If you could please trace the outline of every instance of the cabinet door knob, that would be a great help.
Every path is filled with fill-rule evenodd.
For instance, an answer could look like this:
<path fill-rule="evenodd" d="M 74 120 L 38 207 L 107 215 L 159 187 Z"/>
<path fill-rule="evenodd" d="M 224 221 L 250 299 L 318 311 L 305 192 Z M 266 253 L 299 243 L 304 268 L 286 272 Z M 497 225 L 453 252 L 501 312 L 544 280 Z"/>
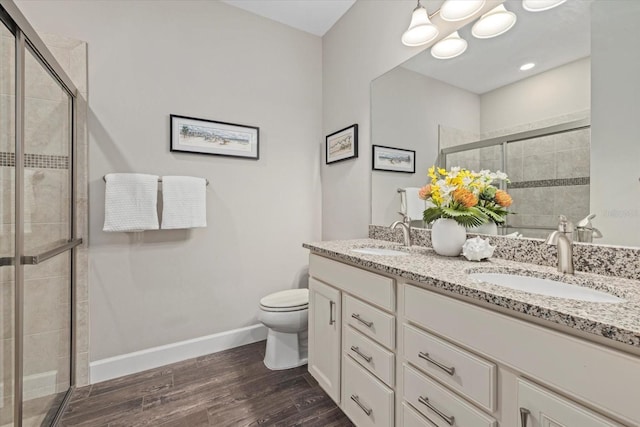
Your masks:
<path fill-rule="evenodd" d="M 329 301 L 330 316 L 329 319 L 329 325 L 333 325 L 335 324 L 334 311 L 335 302 L 333 301 Z"/>
<path fill-rule="evenodd" d="M 446 422 L 450 425 L 453 426 L 455 422 L 455 417 L 446 415 L 446 414 L 432 405 L 427 397 L 419 396 L 418 401 L 426 406 L 435 413 Z"/>
<path fill-rule="evenodd" d="M 373 409 L 368 408 L 359 401 L 359 397 L 356 395 L 351 395 L 351 400 L 352 400 L 365 412 L 367 416 L 370 416 L 373 411 L 371 410 Z"/>
<path fill-rule="evenodd" d="M 454 375 L 455 371 L 455 367 L 448 367 L 438 362 L 430 357 L 428 353 L 419 352 L 418 357 L 423 359 L 427 361 L 428 362 L 433 364 L 447 373 L 452 376 Z"/>
<path fill-rule="evenodd" d="M 372 357 L 364 354 L 360 351 L 359 347 L 355 346 L 351 346 L 351 350 L 356 353 L 356 354 L 362 358 L 368 363 L 370 363 L 372 359 Z"/>
<path fill-rule="evenodd" d="M 521 427 L 527 427 L 528 416 L 530 415 L 530 411 L 528 409 L 521 407 L 520 409 L 519 407 L 521 422 Z"/>
<path fill-rule="evenodd" d="M 355 313 L 354 313 L 350 316 L 360 322 L 369 328 L 370 328 L 373 326 L 373 322 L 362 319 L 359 314 Z"/>

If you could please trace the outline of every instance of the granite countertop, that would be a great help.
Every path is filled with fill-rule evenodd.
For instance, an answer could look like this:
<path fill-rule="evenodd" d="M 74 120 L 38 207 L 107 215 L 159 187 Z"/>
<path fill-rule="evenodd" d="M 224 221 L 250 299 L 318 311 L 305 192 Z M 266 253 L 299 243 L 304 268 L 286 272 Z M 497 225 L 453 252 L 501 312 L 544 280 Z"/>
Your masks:
<path fill-rule="evenodd" d="M 561 275 L 555 268 L 495 258 L 478 262 L 471 262 L 462 257 L 446 257 L 438 255 L 430 248 L 414 246 L 410 249 L 388 241 L 369 239 L 357 239 L 304 243 L 304 247 L 315 253 L 392 275 L 399 276 L 416 283 L 435 287 L 452 294 L 457 294 L 530 316 L 623 343 L 640 349 L 640 281 L 579 272 L 574 275 Z M 558 280 L 589 287 L 615 295 L 626 301 L 618 303 L 601 303 L 580 301 L 534 294 L 476 281 L 468 277 L 469 272 L 508 272 Z M 389 256 L 361 254 L 351 250 L 366 247 L 389 248 L 408 252 L 408 256 Z"/>

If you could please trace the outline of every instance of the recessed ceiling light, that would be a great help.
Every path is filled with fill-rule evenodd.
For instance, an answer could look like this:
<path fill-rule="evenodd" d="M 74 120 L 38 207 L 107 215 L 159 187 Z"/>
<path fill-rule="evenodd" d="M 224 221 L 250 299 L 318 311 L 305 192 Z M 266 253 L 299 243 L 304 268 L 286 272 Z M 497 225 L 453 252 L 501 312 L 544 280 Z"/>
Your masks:
<path fill-rule="evenodd" d="M 468 45 L 466 40 L 462 39 L 456 31 L 434 45 L 431 49 L 432 56 L 438 59 L 450 59 L 458 56 L 465 52 Z"/>
<path fill-rule="evenodd" d="M 506 32 L 513 27 L 518 17 L 512 12 L 508 11 L 502 4 L 483 15 L 472 27 L 472 34 L 477 38 L 484 39 L 498 36 Z"/>
<path fill-rule="evenodd" d="M 439 12 L 442 19 L 446 21 L 458 21 L 467 19 L 474 15 L 479 11 L 480 11 L 485 4 L 486 0 L 446 0 L 442 5 Z"/>
<path fill-rule="evenodd" d="M 535 63 L 534 63 L 530 62 L 532 63 L 527 63 L 522 65 L 520 68 L 521 71 L 526 71 L 531 69 L 535 67 Z"/>
<path fill-rule="evenodd" d="M 563 4 L 567 0 L 523 0 L 523 8 L 528 11 L 534 12 L 538 12 L 548 10 Z"/>

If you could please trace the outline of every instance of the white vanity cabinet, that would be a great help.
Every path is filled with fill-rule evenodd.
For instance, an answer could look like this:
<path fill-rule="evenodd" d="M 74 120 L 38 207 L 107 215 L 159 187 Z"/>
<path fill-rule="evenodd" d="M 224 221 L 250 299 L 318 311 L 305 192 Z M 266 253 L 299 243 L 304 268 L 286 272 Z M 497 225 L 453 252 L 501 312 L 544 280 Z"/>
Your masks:
<path fill-rule="evenodd" d="M 521 427 L 570 427 L 574 426 L 585 427 L 619 427 L 620 425 L 580 406 L 563 397 L 556 394 L 524 379 L 518 379 L 518 402 Z"/>
<path fill-rule="evenodd" d="M 418 369 L 412 372 L 416 375 L 424 374 L 426 381 L 436 378 L 451 390 L 451 402 L 461 398 L 474 404 L 506 427 L 581 427 L 640 426 L 640 358 L 596 344 L 412 285 L 403 285 L 402 317 L 405 325 L 404 348 L 411 350 L 403 354 L 404 358 Z M 460 374 L 460 378 L 448 375 L 431 363 L 417 362 L 413 354 L 417 351 L 432 352 L 438 363 Z M 437 414 L 422 412 L 438 426 Z M 446 414 L 451 416 L 454 407 L 441 403 L 441 407 L 451 408 Z M 416 345 L 416 338 L 428 338 Z M 405 399 L 412 404 L 411 397 L 405 395 Z M 496 383 L 495 372 L 501 381 Z"/>
<path fill-rule="evenodd" d="M 389 427 L 394 425 L 395 414 L 396 336 L 396 285 L 394 279 L 312 254 L 309 263 L 310 285 L 309 340 L 309 371 L 319 384 L 339 405 L 345 414 L 359 427 Z"/>
<path fill-rule="evenodd" d="M 324 390 L 336 403 L 340 404 L 340 385 L 341 327 L 341 297 L 339 291 L 310 277 L 309 286 L 309 315 L 308 338 L 308 369 Z"/>
<path fill-rule="evenodd" d="M 640 357 L 512 316 L 432 290 L 425 285 L 408 283 L 402 277 L 391 277 L 311 253 L 310 259 L 309 371 L 357 427 L 640 427 Z"/>

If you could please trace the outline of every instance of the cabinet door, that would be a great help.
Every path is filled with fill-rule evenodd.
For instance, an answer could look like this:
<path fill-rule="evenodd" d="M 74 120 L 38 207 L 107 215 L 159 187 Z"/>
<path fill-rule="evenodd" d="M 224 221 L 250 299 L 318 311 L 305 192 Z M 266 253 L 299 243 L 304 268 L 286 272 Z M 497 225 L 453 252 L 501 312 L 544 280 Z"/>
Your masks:
<path fill-rule="evenodd" d="M 309 284 L 309 323 L 308 332 L 309 336 L 308 349 L 308 369 L 311 374 L 325 391 L 336 403 L 340 404 L 341 338 L 341 300 L 339 291 L 310 277 Z"/>
<path fill-rule="evenodd" d="M 520 427 L 617 427 L 622 426 L 605 418 L 567 399 L 541 387 L 522 379 L 518 379 L 518 403 L 520 414 Z"/>

